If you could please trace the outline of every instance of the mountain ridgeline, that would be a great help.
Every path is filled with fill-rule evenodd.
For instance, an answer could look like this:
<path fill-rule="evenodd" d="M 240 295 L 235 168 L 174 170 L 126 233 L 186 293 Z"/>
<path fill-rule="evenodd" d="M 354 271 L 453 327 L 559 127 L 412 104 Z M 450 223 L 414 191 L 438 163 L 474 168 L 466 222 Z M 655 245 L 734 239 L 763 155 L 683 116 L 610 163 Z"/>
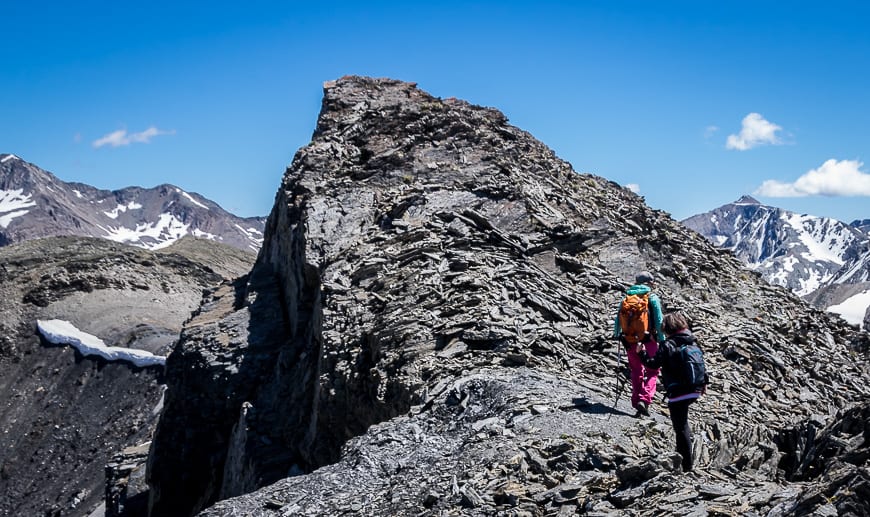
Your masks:
<path fill-rule="evenodd" d="M 811 514 L 866 515 L 869 511 L 868 449 L 870 377 L 867 334 L 747 270 L 739 260 L 613 182 L 576 171 L 496 110 L 432 96 L 408 82 L 347 76 L 325 84 L 322 108 L 311 143 L 298 151 L 284 178 L 268 221 L 258 260 L 244 282 L 211 291 L 186 324 L 166 364 L 164 405 L 148 456 L 149 511 L 151 516 L 378 515 L 514 515 Z M 653 271 L 666 311 L 685 310 L 706 353 L 712 384 L 692 410 L 696 472 L 681 475 L 665 406 L 657 401 L 649 419 L 635 419 L 624 397 L 617 402 L 617 353 L 611 337 L 615 307 L 639 270 Z"/>
<path fill-rule="evenodd" d="M 63 182 L 50 173 L 11 154 L 0 154 L 0 246 L 48 236 L 77 236 L 98 237 L 151 249 L 166 247 L 184 236 L 190 236 L 214 240 L 255 254 L 261 246 L 264 218 L 241 218 L 227 212 L 210 200 L 168 184 L 150 188 L 130 187 L 113 191 L 101 190 L 85 184 Z"/>
<path fill-rule="evenodd" d="M 682 222 L 722 248 L 728 249 L 771 283 L 788 288 L 817 306 L 840 313 L 852 323 L 870 328 L 870 239 L 867 221 L 858 221 L 848 224 L 832 219 L 796 213 L 762 204 L 750 196 L 745 196 L 735 202 L 724 205 L 709 212 L 688 218 Z"/>

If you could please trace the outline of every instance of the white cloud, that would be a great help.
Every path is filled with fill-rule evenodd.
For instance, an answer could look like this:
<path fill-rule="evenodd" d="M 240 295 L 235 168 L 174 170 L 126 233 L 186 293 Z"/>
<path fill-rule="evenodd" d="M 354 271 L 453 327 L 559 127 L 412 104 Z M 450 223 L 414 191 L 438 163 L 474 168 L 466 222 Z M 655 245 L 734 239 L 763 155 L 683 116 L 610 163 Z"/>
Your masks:
<path fill-rule="evenodd" d="M 712 137 L 715 133 L 719 131 L 720 127 L 713 125 L 711 125 L 706 128 L 705 127 L 704 135 L 705 139 L 708 139 Z"/>
<path fill-rule="evenodd" d="M 764 119 L 759 113 L 750 113 L 742 120 L 742 129 L 738 135 L 728 135 L 725 148 L 735 150 L 747 150 L 760 145 L 777 145 L 782 144 L 782 140 L 777 136 L 776 132 L 782 130 L 782 127 Z"/>
<path fill-rule="evenodd" d="M 819 168 L 810 170 L 792 183 L 787 183 L 774 180 L 766 180 L 753 194 L 770 197 L 803 197 L 816 195 L 835 196 L 870 196 L 870 174 L 860 171 L 864 164 L 856 160 L 842 160 L 828 159 Z"/>
<path fill-rule="evenodd" d="M 117 130 L 102 137 L 94 141 L 92 144 L 94 148 L 99 148 L 107 145 L 113 147 L 127 146 L 133 143 L 149 143 L 152 138 L 159 135 L 168 135 L 175 134 L 175 130 L 164 131 L 152 126 L 141 132 L 128 134 L 126 129 Z"/>
<path fill-rule="evenodd" d="M 640 193 L 640 188 L 639 184 L 631 183 L 625 185 L 625 187 L 636 194 Z"/>

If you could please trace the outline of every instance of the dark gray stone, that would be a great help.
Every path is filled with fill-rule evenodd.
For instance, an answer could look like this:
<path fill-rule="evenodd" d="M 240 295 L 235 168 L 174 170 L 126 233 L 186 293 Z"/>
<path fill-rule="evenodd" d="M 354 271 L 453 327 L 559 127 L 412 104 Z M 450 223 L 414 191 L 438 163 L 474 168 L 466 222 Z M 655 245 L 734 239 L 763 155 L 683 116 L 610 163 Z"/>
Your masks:
<path fill-rule="evenodd" d="M 243 292 L 216 292 L 186 326 L 167 365 L 167 403 L 153 443 L 149 465 L 152 513 L 271 516 L 285 512 L 325 515 L 351 511 L 385 515 L 417 512 L 428 499 L 433 513 L 483 515 L 525 511 L 537 516 L 580 507 L 592 514 L 639 513 L 651 507 L 673 514 L 699 514 L 708 502 L 738 514 L 761 515 L 783 503 L 782 495 L 796 482 L 784 478 L 784 472 L 814 474 L 801 483 L 822 493 L 863 489 L 861 471 L 841 468 L 849 457 L 864 462 L 859 445 L 831 439 L 832 463 L 791 446 L 807 439 L 783 440 L 789 430 L 819 416 L 843 423 L 848 408 L 870 396 L 867 335 L 744 270 L 740 262 L 621 187 L 596 176 L 579 174 L 498 112 L 453 99 L 436 99 L 406 82 L 350 77 L 325 85 L 323 107 L 312 142 L 298 152 L 283 181 L 267 225 L 264 245 Z M 617 404 L 617 352 L 610 338 L 617 303 L 638 270 L 654 271 L 665 310 L 684 309 L 705 352 L 712 380 L 707 393 L 690 410 L 696 469 L 690 475 L 678 473 L 667 407 L 656 398 L 650 419 L 635 419 L 624 394 Z M 793 502 L 809 514 L 828 500 L 814 497 Z M 700 485 L 733 486 L 733 495 L 701 492 Z M 286 500 L 304 496 L 280 510 L 265 509 L 264 500 Z M 286 477 L 293 465 L 304 473 Z"/>

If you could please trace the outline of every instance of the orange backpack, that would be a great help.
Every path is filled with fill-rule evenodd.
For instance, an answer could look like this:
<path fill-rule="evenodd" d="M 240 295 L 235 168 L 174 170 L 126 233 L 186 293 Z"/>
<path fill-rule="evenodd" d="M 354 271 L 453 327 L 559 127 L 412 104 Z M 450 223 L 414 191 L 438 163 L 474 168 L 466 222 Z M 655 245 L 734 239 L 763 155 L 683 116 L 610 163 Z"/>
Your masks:
<path fill-rule="evenodd" d="M 636 344 L 640 342 L 644 342 L 650 331 L 649 316 L 649 293 L 641 295 L 629 295 L 624 298 L 621 305 L 618 316 L 620 327 L 625 340 L 629 344 Z"/>

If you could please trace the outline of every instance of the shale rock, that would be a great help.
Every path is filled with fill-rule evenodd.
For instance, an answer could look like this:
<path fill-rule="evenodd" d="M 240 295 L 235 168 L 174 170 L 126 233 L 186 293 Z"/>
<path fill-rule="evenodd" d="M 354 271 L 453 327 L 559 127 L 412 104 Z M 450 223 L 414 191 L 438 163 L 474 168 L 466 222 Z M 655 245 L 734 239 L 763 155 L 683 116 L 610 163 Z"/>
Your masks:
<path fill-rule="evenodd" d="M 495 110 L 431 96 L 411 84 L 392 80 L 349 77 L 325 84 L 323 106 L 312 142 L 298 152 L 286 173 L 267 224 L 265 243 L 245 287 L 214 292 L 187 325 L 167 362 L 167 401 L 149 454 L 150 515 L 381 515 L 404 514 L 459 515 L 762 514 L 787 508 L 825 512 L 826 498 L 800 498 L 801 489 L 836 494 L 839 486 L 862 491 L 861 471 L 844 459 L 862 445 L 850 442 L 828 463 L 800 455 L 789 432 L 802 426 L 836 426 L 868 392 L 868 335 L 743 269 L 741 263 L 619 185 L 592 175 L 581 174 Z M 666 404 L 654 403 L 652 418 L 635 419 L 624 394 L 616 406 L 618 357 L 611 336 L 615 310 L 625 288 L 639 270 L 655 271 L 666 310 L 685 310 L 705 351 L 712 380 L 706 396 L 691 408 L 696 472 L 680 474 Z M 828 473 L 806 480 L 789 479 L 804 462 Z"/>
<path fill-rule="evenodd" d="M 148 488 L 145 479 L 146 465 L 150 442 L 146 442 L 140 445 L 126 448 L 119 453 L 114 455 L 106 467 L 106 487 L 105 513 L 106 517 L 122 517 L 147 516 Z"/>

